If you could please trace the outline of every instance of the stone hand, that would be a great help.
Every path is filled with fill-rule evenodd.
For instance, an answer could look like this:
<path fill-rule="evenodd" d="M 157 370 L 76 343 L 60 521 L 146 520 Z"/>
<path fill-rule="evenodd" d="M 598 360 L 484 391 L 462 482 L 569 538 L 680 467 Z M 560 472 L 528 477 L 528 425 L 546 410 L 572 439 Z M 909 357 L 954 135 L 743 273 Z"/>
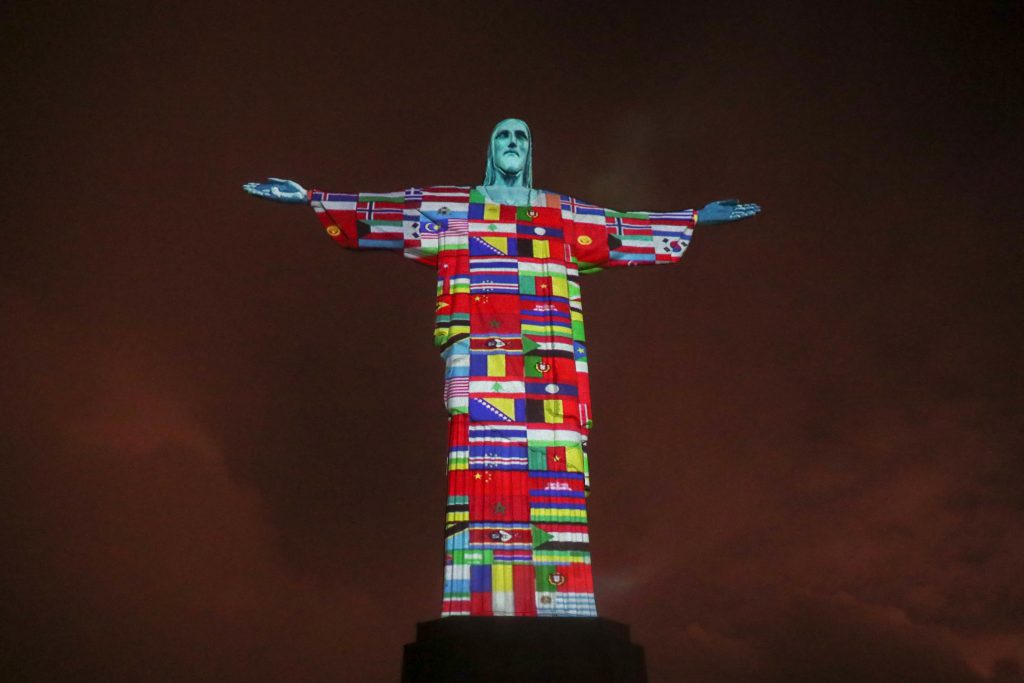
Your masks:
<path fill-rule="evenodd" d="M 268 178 L 267 182 L 263 183 L 250 182 L 243 185 L 245 191 L 255 196 L 270 200 L 289 203 L 306 203 L 308 199 L 307 191 L 299 184 L 291 180 L 276 178 Z"/>
<path fill-rule="evenodd" d="M 728 199 L 709 203 L 699 211 L 698 225 L 709 225 L 740 220 L 754 216 L 761 211 L 761 207 L 754 203 L 741 203 L 736 199 Z"/>

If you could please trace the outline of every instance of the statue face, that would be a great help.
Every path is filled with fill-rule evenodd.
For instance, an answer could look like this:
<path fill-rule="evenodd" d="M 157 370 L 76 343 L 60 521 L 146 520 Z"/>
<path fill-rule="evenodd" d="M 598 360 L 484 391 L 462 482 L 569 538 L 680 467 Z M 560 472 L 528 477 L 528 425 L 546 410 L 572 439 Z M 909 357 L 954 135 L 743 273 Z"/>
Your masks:
<path fill-rule="evenodd" d="M 497 125 L 491 140 L 491 152 L 494 165 L 505 175 L 516 175 L 523 171 L 528 157 L 531 142 L 528 128 L 523 121 L 516 119 L 506 119 Z"/>

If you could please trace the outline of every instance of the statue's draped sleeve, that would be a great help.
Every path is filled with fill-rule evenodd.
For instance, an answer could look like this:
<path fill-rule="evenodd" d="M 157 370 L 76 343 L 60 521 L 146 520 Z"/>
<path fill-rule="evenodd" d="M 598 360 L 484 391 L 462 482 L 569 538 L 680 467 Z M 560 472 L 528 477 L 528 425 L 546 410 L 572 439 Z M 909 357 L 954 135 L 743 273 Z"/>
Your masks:
<path fill-rule="evenodd" d="M 562 205 L 563 218 L 570 218 L 574 229 L 570 241 L 581 274 L 597 272 L 609 267 L 666 264 L 679 261 L 689 244 L 698 216 L 696 211 L 660 212 L 619 211 L 600 207 L 563 196 Z"/>
<path fill-rule="evenodd" d="M 388 249 L 402 252 L 406 257 L 434 267 L 437 261 L 439 227 L 420 213 L 423 191 L 417 187 L 398 192 L 349 194 L 312 190 L 308 194 L 311 206 L 330 237 L 341 246 L 351 249 Z"/>

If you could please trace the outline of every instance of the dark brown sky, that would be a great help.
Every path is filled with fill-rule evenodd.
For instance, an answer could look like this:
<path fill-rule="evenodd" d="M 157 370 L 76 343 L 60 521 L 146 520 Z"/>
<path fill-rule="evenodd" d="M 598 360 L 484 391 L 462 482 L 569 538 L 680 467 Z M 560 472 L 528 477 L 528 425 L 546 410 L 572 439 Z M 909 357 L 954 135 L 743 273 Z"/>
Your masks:
<path fill-rule="evenodd" d="M 537 185 L 617 208 L 680 209 L 731 196 L 763 203 L 764 215 L 746 225 L 701 229 L 680 266 L 598 274 L 584 283 L 597 421 L 592 440 L 592 525 L 599 611 L 633 625 L 655 683 L 1020 682 L 1024 651 L 1024 492 L 1021 166 L 1022 4 L 978 1 L 957 3 L 688 2 L 671 11 L 574 3 L 352 5 L 333 3 L 5 3 L 3 10 L 3 245 L 0 249 L 0 445 L 2 669 L 18 681 L 394 682 L 413 624 L 439 614 L 445 439 L 440 362 L 431 344 L 433 274 L 394 255 L 345 253 L 329 242 L 308 210 L 254 201 L 239 185 L 274 174 L 332 190 L 394 190 L 413 185 L 480 182 L 489 128 L 506 115 L 524 118 L 534 127 Z"/>

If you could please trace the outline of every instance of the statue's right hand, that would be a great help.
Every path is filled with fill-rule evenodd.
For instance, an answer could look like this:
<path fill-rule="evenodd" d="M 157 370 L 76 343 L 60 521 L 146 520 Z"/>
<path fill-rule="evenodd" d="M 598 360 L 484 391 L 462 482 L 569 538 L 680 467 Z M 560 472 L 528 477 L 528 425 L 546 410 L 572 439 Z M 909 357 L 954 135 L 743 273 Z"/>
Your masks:
<path fill-rule="evenodd" d="M 304 203 L 308 201 L 307 191 L 299 184 L 291 180 L 276 178 L 268 178 L 266 183 L 249 182 L 242 186 L 245 191 L 255 196 L 270 200 L 291 203 Z"/>

